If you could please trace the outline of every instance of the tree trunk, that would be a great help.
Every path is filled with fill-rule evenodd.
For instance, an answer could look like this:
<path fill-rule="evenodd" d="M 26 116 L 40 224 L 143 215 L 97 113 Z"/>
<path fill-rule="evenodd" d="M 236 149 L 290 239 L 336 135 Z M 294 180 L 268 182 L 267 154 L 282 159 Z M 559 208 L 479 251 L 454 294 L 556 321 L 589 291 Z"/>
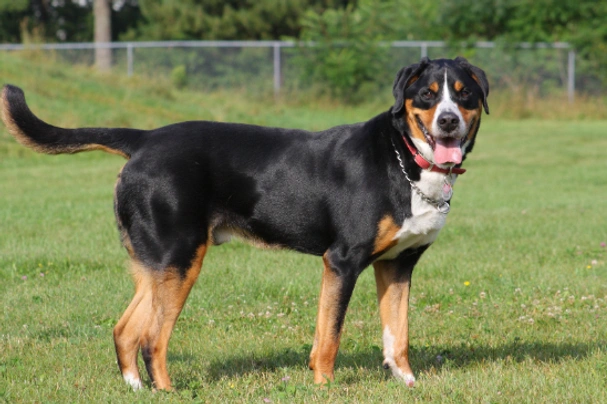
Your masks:
<path fill-rule="evenodd" d="M 95 43 L 107 43 L 111 42 L 111 0 L 94 0 L 94 21 L 95 35 L 94 39 Z M 99 71 L 108 71 L 111 69 L 112 61 L 112 50 L 109 48 L 95 47 L 95 65 Z"/>

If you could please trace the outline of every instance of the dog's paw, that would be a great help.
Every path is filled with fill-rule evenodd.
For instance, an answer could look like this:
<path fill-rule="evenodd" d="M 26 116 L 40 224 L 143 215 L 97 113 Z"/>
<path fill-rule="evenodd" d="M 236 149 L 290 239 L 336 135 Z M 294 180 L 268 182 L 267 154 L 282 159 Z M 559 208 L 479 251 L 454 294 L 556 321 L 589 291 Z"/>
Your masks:
<path fill-rule="evenodd" d="M 410 375 L 405 375 L 404 380 L 405 383 L 408 387 L 413 388 L 416 380 L 413 374 L 408 374 Z"/>
<path fill-rule="evenodd" d="M 396 364 L 388 360 L 384 360 L 383 365 L 384 369 L 390 369 L 394 377 L 399 380 L 404 382 L 409 388 L 414 387 L 415 381 L 416 381 L 415 377 L 412 373 L 408 373 L 404 372 L 396 366 Z"/>
<path fill-rule="evenodd" d="M 141 389 L 143 387 L 142 384 L 141 380 L 130 373 L 127 373 L 123 375 L 125 382 L 134 390 L 132 391 L 137 391 Z"/>

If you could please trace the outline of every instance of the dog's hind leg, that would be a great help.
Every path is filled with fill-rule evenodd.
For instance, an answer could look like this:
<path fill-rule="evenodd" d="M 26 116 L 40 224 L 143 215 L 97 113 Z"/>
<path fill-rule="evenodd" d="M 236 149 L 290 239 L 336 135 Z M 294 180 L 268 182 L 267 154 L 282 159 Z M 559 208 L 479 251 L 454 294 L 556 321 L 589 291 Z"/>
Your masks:
<path fill-rule="evenodd" d="M 374 267 L 383 333 L 383 341 L 384 367 L 390 368 L 394 376 L 403 381 L 410 387 L 414 386 L 415 379 L 409 361 L 409 333 L 408 320 L 409 298 L 412 270 L 425 248 L 414 250 L 413 254 L 401 259 L 400 257 L 395 260 L 387 261 L 378 261 L 373 264 Z"/>
<path fill-rule="evenodd" d="M 172 388 L 166 365 L 166 356 L 170 337 L 175 323 L 181 311 L 189 293 L 199 274 L 207 246 L 203 245 L 198 250 L 190 268 L 183 273 L 172 269 L 157 271 L 147 268 L 133 260 L 132 271 L 136 286 L 136 290 L 134 298 L 114 329 L 114 338 L 119 368 L 126 382 L 135 390 L 141 388 L 142 384 L 137 364 L 137 357 L 140 347 L 146 367 L 154 388 L 168 390 Z"/>
<path fill-rule="evenodd" d="M 331 259 L 331 254 L 327 253 L 323 256 L 324 268 L 322 279 L 314 343 L 310 356 L 309 366 L 314 372 L 314 383 L 324 383 L 334 380 L 334 366 L 339 346 L 342 329 L 348 304 L 358 276 L 360 272 L 345 263 L 338 263 L 338 259 Z"/>
<path fill-rule="evenodd" d="M 134 260 L 131 265 L 131 269 L 135 284 L 135 295 L 128 307 L 114 329 L 114 339 L 118 365 L 125 380 L 134 390 L 140 389 L 142 384 L 137 364 L 137 357 L 139 350 L 141 333 L 145 324 L 148 320 L 151 310 L 151 298 L 152 284 L 151 273 L 138 262 Z"/>
<path fill-rule="evenodd" d="M 184 272 L 171 268 L 153 273 L 153 282 L 151 290 L 151 309 L 148 319 L 141 334 L 140 342 L 142 354 L 146 367 L 154 388 L 161 390 L 171 390 L 172 388 L 166 365 L 166 359 L 169 341 L 173 328 L 189 294 L 200 272 L 203 259 L 207 250 L 206 244 L 199 247 L 190 267 Z"/>

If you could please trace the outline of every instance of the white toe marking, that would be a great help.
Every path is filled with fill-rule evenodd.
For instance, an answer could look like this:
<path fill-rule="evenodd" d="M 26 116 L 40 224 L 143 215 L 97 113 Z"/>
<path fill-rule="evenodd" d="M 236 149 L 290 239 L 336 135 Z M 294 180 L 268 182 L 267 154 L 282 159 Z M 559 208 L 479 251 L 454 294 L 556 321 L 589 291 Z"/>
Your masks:
<path fill-rule="evenodd" d="M 402 381 L 409 387 L 413 387 L 414 383 L 416 380 L 413 374 L 407 374 L 397 367 L 394 357 L 394 348 L 395 338 L 391 332 L 389 327 L 385 326 L 383 333 L 384 358 L 384 363 L 389 365 L 391 371 L 394 377 Z"/>
<path fill-rule="evenodd" d="M 132 373 L 125 373 L 123 376 L 126 383 L 135 391 L 140 390 L 142 387 L 142 383 L 140 379 L 135 377 Z"/>
<path fill-rule="evenodd" d="M 415 375 L 409 374 L 407 375 L 405 375 L 404 380 L 405 382 L 408 387 L 413 387 L 416 380 L 414 376 Z"/>

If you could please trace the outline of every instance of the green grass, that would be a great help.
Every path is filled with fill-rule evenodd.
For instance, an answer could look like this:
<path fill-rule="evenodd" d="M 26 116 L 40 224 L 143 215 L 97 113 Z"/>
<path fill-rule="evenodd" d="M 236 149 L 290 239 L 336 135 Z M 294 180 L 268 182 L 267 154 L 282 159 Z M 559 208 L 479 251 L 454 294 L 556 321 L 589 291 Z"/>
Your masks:
<path fill-rule="evenodd" d="M 326 388 L 315 387 L 306 363 L 313 337 L 322 262 L 317 258 L 284 251 L 260 251 L 239 242 L 212 248 L 174 332 L 169 351 L 169 368 L 177 393 L 131 392 L 117 372 L 111 330 L 132 297 L 133 287 L 126 269 L 127 256 L 120 246 L 112 212 L 113 183 L 124 160 L 97 152 L 70 156 L 39 156 L 14 143 L 2 128 L 0 138 L 0 402 L 258 402 L 444 402 L 511 402 L 536 403 L 607 402 L 607 251 L 599 244 L 607 241 L 606 211 L 607 167 L 605 160 L 607 121 L 501 121 L 490 116 L 484 119 L 475 150 L 465 164 L 469 171 L 458 179 L 447 226 L 419 263 L 413 278 L 411 314 L 411 362 L 419 381 L 413 389 L 406 388 L 381 368 L 381 333 L 372 271 L 365 271 L 358 282 L 349 310 L 336 367 L 336 382 Z M 176 91 L 163 83 L 149 84 L 146 80 L 97 75 L 86 69 L 73 69 L 0 55 L 2 81 L 22 86 L 35 113 L 57 125 L 117 125 L 151 127 L 180 120 L 202 118 L 314 129 L 366 119 L 391 104 L 344 107 L 325 101 L 318 105 L 251 98 L 242 94 L 200 94 Z"/>

